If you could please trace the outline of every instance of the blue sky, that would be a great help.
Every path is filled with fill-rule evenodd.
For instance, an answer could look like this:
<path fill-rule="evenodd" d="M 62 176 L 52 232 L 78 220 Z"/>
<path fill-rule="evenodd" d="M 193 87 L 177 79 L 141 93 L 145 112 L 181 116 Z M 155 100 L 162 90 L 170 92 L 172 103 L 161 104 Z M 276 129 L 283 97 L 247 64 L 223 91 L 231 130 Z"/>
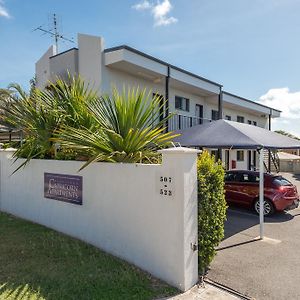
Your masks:
<path fill-rule="evenodd" d="M 42 55 L 52 42 L 50 38 L 32 30 L 41 24 L 48 28 L 50 14 L 55 12 L 59 15 L 61 32 L 68 37 L 76 37 L 77 32 L 104 36 L 107 47 L 126 44 L 224 85 L 225 90 L 275 107 L 284 111 L 280 122 L 274 122 L 275 128 L 282 128 L 300 136 L 300 54 L 300 0 L 152 0 L 112 0 L 108 1 L 96 0 L 75 1 L 67 0 L 0 0 L 0 87 L 4 87 L 11 82 L 17 82 L 26 87 L 30 78 L 34 77 L 34 63 Z M 60 51 L 69 48 L 72 44 L 60 44 Z"/>

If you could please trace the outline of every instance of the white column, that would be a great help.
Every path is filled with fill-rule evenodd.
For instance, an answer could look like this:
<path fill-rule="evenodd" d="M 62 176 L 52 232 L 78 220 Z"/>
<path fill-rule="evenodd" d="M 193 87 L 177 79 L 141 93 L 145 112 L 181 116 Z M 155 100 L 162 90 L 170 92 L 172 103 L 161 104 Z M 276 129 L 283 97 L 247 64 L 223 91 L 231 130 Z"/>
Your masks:
<path fill-rule="evenodd" d="M 198 279 L 198 251 L 194 250 L 192 246 L 198 244 L 198 212 L 197 208 L 198 204 L 197 197 L 197 156 L 200 151 L 195 149 L 191 149 L 182 147 L 178 147 L 161 150 L 162 156 L 162 164 L 164 175 L 170 174 L 174 179 L 174 194 L 173 205 L 178 207 L 178 214 L 173 218 L 177 218 L 180 225 L 180 229 L 177 235 L 180 242 L 172 247 L 176 247 L 177 257 L 176 262 L 179 272 L 176 276 L 180 279 L 179 284 L 175 285 L 185 292 L 197 283 Z"/>
<path fill-rule="evenodd" d="M 260 175 L 259 188 L 259 195 L 260 209 L 259 213 L 260 225 L 260 239 L 263 239 L 264 235 L 264 156 L 263 154 L 264 152 L 262 148 L 259 153 L 259 163 L 260 161 L 259 168 Z"/>

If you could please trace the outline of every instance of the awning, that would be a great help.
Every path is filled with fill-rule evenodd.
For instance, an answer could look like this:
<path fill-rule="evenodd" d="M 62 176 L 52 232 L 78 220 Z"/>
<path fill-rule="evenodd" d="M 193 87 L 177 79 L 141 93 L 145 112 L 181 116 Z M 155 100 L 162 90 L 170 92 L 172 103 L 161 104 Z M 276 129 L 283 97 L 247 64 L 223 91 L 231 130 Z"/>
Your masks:
<path fill-rule="evenodd" d="M 222 119 L 201 125 L 197 125 L 193 127 L 177 132 L 182 135 L 174 139 L 174 142 L 179 142 L 181 146 L 211 148 L 236 149 L 255 149 L 259 150 L 259 169 L 260 173 L 259 192 L 260 214 L 259 212 L 260 226 L 260 239 L 264 239 L 264 207 L 265 203 L 264 198 L 264 164 L 263 149 L 300 149 L 300 141 L 288 137 L 256 126 L 225 120 Z"/>
<path fill-rule="evenodd" d="M 201 125 L 197 125 L 181 131 L 177 131 L 182 134 L 173 141 L 178 142 L 183 146 L 211 148 L 236 149 L 259 149 L 263 148 L 268 149 L 300 149 L 300 141 L 260 127 L 226 120 L 219 120 Z"/>

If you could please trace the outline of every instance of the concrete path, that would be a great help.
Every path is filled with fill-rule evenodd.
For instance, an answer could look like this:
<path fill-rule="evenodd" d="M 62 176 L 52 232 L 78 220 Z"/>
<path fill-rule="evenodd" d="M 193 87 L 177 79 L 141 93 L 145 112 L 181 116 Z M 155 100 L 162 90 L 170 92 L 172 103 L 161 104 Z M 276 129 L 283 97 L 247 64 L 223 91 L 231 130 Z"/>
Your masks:
<path fill-rule="evenodd" d="M 300 287 L 299 283 L 300 273 L 300 261 L 299 256 L 300 250 L 300 207 L 296 209 L 288 212 L 279 213 L 273 216 L 265 218 L 265 234 L 266 238 L 262 241 L 257 240 L 259 233 L 259 220 L 257 215 L 249 211 L 236 208 L 228 210 L 228 218 L 225 224 L 225 238 L 220 245 L 216 257 L 211 265 L 211 269 L 208 274 L 208 278 L 256 299 L 267 300 L 300 299 Z M 293 176 L 290 174 L 282 174 L 296 184 L 300 193 L 300 176 Z"/>
<path fill-rule="evenodd" d="M 241 299 L 227 292 L 207 283 L 202 287 L 200 287 L 196 286 L 184 293 L 179 295 L 167 298 L 159 299 L 162 300 L 234 300 Z"/>

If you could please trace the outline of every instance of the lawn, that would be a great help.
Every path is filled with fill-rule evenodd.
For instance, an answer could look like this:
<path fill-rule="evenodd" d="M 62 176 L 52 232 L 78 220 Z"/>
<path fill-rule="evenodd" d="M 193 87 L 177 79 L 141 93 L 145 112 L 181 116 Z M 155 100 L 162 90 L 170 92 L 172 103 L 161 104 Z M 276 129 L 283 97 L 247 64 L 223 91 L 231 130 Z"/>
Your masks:
<path fill-rule="evenodd" d="M 28 300 L 45 299 L 49 300 L 86 299 L 153 299 L 175 294 L 177 290 L 143 272 L 135 267 L 92 246 L 39 225 L 13 217 L 0 212 L 0 299 L 24 299 Z"/>

